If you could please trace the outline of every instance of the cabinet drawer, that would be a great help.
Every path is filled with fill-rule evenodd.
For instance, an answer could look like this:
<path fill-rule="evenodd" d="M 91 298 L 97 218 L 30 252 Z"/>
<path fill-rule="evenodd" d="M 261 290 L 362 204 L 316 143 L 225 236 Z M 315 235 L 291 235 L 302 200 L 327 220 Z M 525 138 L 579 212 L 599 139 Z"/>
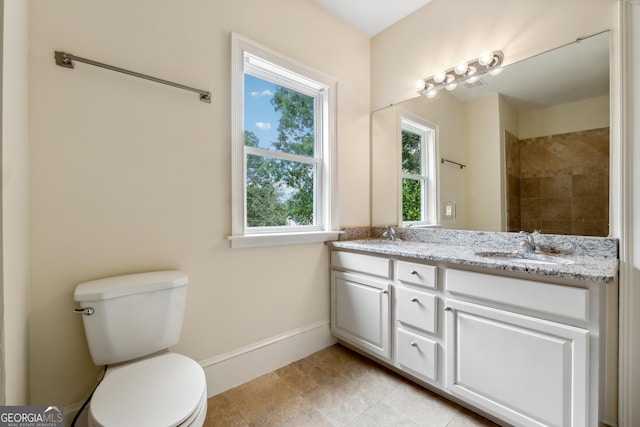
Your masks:
<path fill-rule="evenodd" d="M 396 292 L 396 317 L 399 322 L 435 334 L 437 330 L 437 296 L 428 293 L 402 287 L 397 287 Z"/>
<path fill-rule="evenodd" d="M 402 367 L 410 370 L 429 380 L 437 381 L 437 350 L 438 346 L 436 342 L 429 339 L 400 328 L 397 328 L 397 362 Z"/>
<path fill-rule="evenodd" d="M 507 304 L 516 307 L 521 307 L 581 320 L 588 320 L 588 290 L 585 289 L 512 278 L 458 270 L 448 269 L 446 273 L 446 288 L 449 293 Z"/>
<path fill-rule="evenodd" d="M 331 267 L 338 268 L 360 272 L 385 278 L 390 278 L 391 268 L 391 260 L 389 259 L 355 253 L 339 251 L 331 251 Z"/>
<path fill-rule="evenodd" d="M 422 264 L 404 261 L 397 261 L 398 276 L 398 280 L 405 283 L 420 286 L 431 288 L 437 288 L 436 279 L 436 267 L 429 265 Z"/>

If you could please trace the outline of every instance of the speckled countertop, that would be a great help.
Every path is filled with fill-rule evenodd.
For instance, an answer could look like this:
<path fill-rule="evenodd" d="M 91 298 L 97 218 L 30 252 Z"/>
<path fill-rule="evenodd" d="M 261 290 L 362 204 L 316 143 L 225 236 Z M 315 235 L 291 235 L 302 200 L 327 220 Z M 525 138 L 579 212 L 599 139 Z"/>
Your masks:
<path fill-rule="evenodd" d="M 437 262 L 478 267 L 487 269 L 530 274 L 534 276 L 588 281 L 604 284 L 614 283 L 618 273 L 617 239 L 592 237 L 545 235 L 535 236 L 540 253 L 532 256 L 541 260 L 553 259 L 559 263 L 551 264 L 533 264 L 517 258 L 496 259 L 478 254 L 506 254 L 519 253 L 521 236 L 516 233 L 504 233 L 446 230 L 397 229 L 400 241 L 382 240 L 382 229 L 371 228 L 368 233 L 362 229 L 345 230 L 341 241 L 329 242 L 332 247 L 344 249 Z"/>

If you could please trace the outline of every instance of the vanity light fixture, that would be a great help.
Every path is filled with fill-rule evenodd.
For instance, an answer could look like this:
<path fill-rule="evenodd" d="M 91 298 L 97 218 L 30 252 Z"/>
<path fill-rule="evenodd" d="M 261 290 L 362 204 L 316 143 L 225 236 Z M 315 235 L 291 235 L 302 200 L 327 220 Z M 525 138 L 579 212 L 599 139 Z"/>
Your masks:
<path fill-rule="evenodd" d="M 501 51 L 485 51 L 477 58 L 468 62 L 460 62 L 454 67 L 448 70 L 439 72 L 428 78 L 418 81 L 416 85 L 416 89 L 419 94 L 432 98 L 436 96 L 438 90 L 445 88 L 448 90 L 454 90 L 459 83 L 466 81 L 470 83 L 477 81 L 480 76 L 486 73 L 493 75 L 499 74 L 502 69 L 500 67 L 505 57 Z"/>

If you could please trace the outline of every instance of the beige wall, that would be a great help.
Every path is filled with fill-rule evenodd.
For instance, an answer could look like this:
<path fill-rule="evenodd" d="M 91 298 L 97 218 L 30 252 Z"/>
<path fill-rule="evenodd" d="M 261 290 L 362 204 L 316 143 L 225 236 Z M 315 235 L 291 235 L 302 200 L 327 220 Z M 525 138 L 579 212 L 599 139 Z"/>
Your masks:
<path fill-rule="evenodd" d="M 28 343 L 29 275 L 29 228 L 28 123 L 28 8 L 27 2 L 4 0 L 2 66 L 2 210 L 2 226 L 3 306 L 5 397 L 7 405 L 23 405 L 28 403 L 28 373 L 29 347 Z"/>
<path fill-rule="evenodd" d="M 466 133 L 468 166 L 465 171 L 468 210 L 472 213 L 467 220 L 468 229 L 474 230 L 497 231 L 503 230 L 502 226 L 505 219 L 503 213 L 502 181 L 503 169 L 501 139 L 499 121 L 499 95 L 494 94 L 465 103 L 466 123 Z"/>
<path fill-rule="evenodd" d="M 455 220 L 440 220 L 445 228 L 464 229 L 468 216 L 467 211 L 465 185 L 465 171 L 454 165 L 440 163 L 440 157 L 462 163 L 467 163 L 466 140 L 466 128 L 457 118 L 464 116 L 464 105 L 450 94 L 443 92 L 433 99 L 419 97 L 391 108 L 387 108 L 372 114 L 372 225 L 399 225 L 401 222 L 399 206 L 401 202 L 400 187 L 400 148 L 401 140 L 400 117 L 404 114 L 420 119 L 435 127 L 437 136 L 437 160 L 436 165 L 439 170 L 440 181 L 439 196 L 441 209 L 442 202 L 456 202 L 457 211 Z"/>
<path fill-rule="evenodd" d="M 415 96 L 415 83 L 418 79 L 428 77 L 443 68 L 450 68 L 460 61 L 476 58 L 480 52 L 487 50 L 503 50 L 506 65 L 573 41 L 579 36 L 590 35 L 615 27 L 617 0 L 538 0 L 534 1 L 476 0 L 435 0 L 372 39 L 371 51 L 372 61 L 372 110 Z"/>
<path fill-rule="evenodd" d="M 577 102 L 546 108 L 522 112 L 519 118 L 520 139 L 524 139 L 550 135 L 555 135 L 572 132 L 610 127 L 610 96 L 603 96 Z"/>
<path fill-rule="evenodd" d="M 30 2 L 31 202 L 32 309 L 31 333 L 32 404 L 72 404 L 83 400 L 95 382 L 97 370 L 89 358 L 80 317 L 72 313 L 74 285 L 82 281 L 111 275 L 155 269 L 180 268 L 190 276 L 186 316 L 180 343 L 173 349 L 201 361 L 321 321 L 329 321 L 328 249 L 322 244 L 231 250 L 225 237 L 231 233 L 230 132 L 230 33 L 234 31 L 339 79 L 339 212 L 341 225 L 369 225 L 369 40 L 315 5 L 311 0 L 257 0 L 176 2 L 168 0 L 107 1 L 63 0 Z M 56 66 L 52 58 L 55 49 L 212 91 L 212 104 L 200 103 L 196 95 L 82 64 L 71 70 Z"/>

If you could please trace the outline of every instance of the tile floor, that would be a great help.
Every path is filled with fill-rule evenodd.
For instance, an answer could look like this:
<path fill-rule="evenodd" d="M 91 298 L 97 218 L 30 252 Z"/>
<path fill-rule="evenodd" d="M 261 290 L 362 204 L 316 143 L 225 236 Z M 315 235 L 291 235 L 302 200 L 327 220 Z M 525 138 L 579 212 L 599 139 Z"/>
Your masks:
<path fill-rule="evenodd" d="M 468 411 L 407 380 L 393 372 L 340 345 L 337 344 L 209 399 L 205 427 L 278 426 L 312 427 L 321 426 L 375 427 L 390 426 L 461 427 L 495 426 L 495 424 Z"/>

